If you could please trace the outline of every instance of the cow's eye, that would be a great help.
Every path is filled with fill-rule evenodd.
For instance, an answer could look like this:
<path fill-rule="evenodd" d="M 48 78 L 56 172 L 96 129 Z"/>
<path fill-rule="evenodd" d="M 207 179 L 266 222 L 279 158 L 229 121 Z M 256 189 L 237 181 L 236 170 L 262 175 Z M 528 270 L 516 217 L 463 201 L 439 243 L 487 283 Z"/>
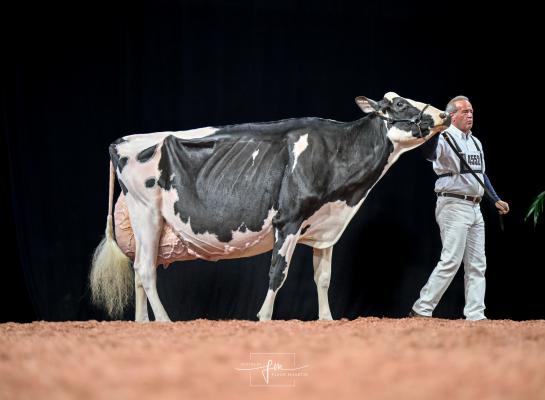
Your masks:
<path fill-rule="evenodd" d="M 400 101 L 399 100 L 396 104 L 396 105 L 398 108 L 402 108 L 404 104 Z"/>

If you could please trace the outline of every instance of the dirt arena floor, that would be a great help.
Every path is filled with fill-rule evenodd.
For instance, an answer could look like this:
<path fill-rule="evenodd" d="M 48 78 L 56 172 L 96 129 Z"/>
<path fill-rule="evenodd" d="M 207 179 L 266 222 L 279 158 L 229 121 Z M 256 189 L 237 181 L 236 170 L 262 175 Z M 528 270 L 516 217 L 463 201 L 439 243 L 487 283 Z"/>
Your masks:
<path fill-rule="evenodd" d="M 72 322 L 62 323 L 0 324 L 0 399 L 186 399 L 219 398 L 223 400 L 250 398 L 256 399 L 291 398 L 333 399 L 347 398 L 380 399 L 545 399 L 545 321 L 493 321 L 469 322 L 462 320 L 361 318 L 353 321 L 344 320 L 328 322 L 275 321 L 263 323 L 244 321 L 215 321 L 199 320 L 188 322 L 139 324 L 132 322 Z"/>

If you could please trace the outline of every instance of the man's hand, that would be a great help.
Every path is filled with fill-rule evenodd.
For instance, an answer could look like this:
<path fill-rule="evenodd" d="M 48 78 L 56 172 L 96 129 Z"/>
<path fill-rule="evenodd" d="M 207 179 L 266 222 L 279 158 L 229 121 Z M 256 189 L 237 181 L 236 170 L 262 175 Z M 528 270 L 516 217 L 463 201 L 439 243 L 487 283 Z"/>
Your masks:
<path fill-rule="evenodd" d="M 507 202 L 500 200 L 498 200 L 495 204 L 496 207 L 501 215 L 507 214 L 509 211 L 509 206 Z"/>

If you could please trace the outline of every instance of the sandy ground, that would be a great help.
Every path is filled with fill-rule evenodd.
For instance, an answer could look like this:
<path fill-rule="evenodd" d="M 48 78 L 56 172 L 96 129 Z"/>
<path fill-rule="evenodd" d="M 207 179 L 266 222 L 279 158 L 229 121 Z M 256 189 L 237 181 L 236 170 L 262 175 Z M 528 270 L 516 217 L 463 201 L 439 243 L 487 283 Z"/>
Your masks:
<path fill-rule="evenodd" d="M 492 321 L 470 322 L 461 320 L 361 318 L 353 321 L 346 320 L 327 322 L 276 321 L 261 323 L 246 321 L 215 321 L 199 320 L 188 322 L 139 324 L 131 322 L 68 322 L 62 323 L 0 324 L 0 399 L 168 399 L 306 398 L 319 399 L 357 398 L 370 399 L 545 399 L 545 321 Z"/>

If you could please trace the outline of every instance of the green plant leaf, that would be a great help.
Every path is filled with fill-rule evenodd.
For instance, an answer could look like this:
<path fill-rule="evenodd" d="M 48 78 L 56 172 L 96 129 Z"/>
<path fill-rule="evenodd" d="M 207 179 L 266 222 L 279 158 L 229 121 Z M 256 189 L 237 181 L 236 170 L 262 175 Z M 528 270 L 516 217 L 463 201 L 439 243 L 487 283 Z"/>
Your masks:
<path fill-rule="evenodd" d="M 539 217 L 543 212 L 544 203 L 545 197 L 545 191 L 544 191 L 536 197 L 531 205 L 525 218 L 525 222 L 533 213 L 533 217 L 534 227 L 538 224 L 537 223 Z"/>

